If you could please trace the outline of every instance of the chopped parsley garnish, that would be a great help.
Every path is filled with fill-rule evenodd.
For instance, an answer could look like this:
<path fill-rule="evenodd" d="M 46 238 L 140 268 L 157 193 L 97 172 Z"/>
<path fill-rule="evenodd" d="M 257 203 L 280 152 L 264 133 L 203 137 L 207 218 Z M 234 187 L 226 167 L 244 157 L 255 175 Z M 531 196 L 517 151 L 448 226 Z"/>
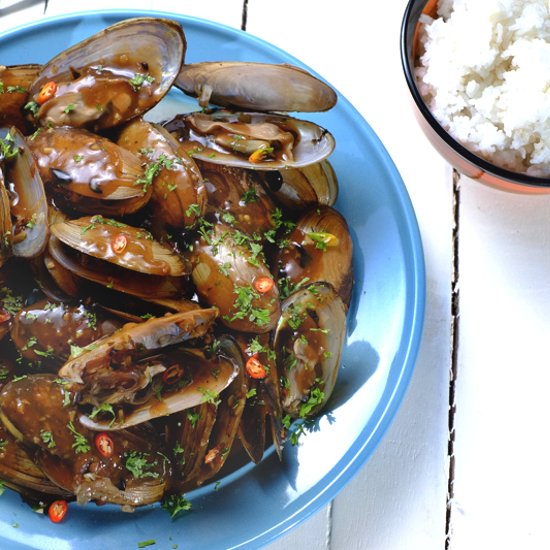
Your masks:
<path fill-rule="evenodd" d="M 112 417 L 109 425 L 112 425 L 116 419 L 116 414 L 111 403 L 102 403 L 101 405 L 94 407 L 92 411 L 89 416 L 90 419 L 94 419 L 101 414 L 107 414 Z"/>
<path fill-rule="evenodd" d="M 142 177 L 137 179 L 135 183 L 137 185 L 142 185 L 144 192 L 148 190 L 149 186 L 153 184 L 153 179 L 158 175 L 161 170 L 165 168 L 170 169 L 174 163 L 174 159 L 170 158 L 164 154 L 161 154 L 156 161 L 152 162 L 146 166 L 144 173 Z"/>
<path fill-rule="evenodd" d="M 274 361 L 276 360 L 276 355 L 275 351 L 268 347 L 263 345 L 259 342 L 259 338 L 257 336 L 250 340 L 247 349 L 247 353 L 250 355 L 254 355 L 258 353 L 265 353 L 268 359 Z"/>
<path fill-rule="evenodd" d="M 302 287 L 307 283 L 311 280 L 307 277 L 302 278 L 302 280 L 297 283 L 293 283 L 293 281 L 288 277 L 283 277 L 278 280 L 279 294 L 281 300 L 283 300 Z"/>
<path fill-rule="evenodd" d="M 185 211 L 185 215 L 188 217 L 194 216 L 196 217 L 200 217 L 201 213 L 201 209 L 199 205 L 194 203 L 189 205 Z"/>
<path fill-rule="evenodd" d="M 253 188 L 249 188 L 251 189 L 246 190 L 241 197 L 241 201 L 245 204 L 248 204 L 252 202 L 256 202 L 258 200 L 258 196 L 256 190 Z"/>
<path fill-rule="evenodd" d="M 156 460 L 149 462 L 146 457 L 146 452 L 131 451 L 126 454 L 125 468 L 137 479 L 148 478 L 158 478 L 160 474 L 158 472 L 152 471 L 158 464 Z"/>
<path fill-rule="evenodd" d="M 149 546 L 156 545 L 156 540 L 153 539 L 149 539 L 149 540 L 138 542 L 137 547 L 138 548 L 140 549 L 145 548 Z"/>
<path fill-rule="evenodd" d="M 65 114 L 69 114 L 73 111 L 75 110 L 76 106 L 74 103 L 69 103 L 64 109 L 63 111 Z"/>
<path fill-rule="evenodd" d="M 43 430 L 40 432 L 40 436 L 44 444 L 46 444 L 46 445 L 48 449 L 52 449 L 56 447 L 56 444 L 54 440 L 53 435 L 51 431 L 47 431 Z"/>
<path fill-rule="evenodd" d="M 315 388 L 311 390 L 308 400 L 300 406 L 299 413 L 300 418 L 306 418 L 314 409 L 322 404 L 325 398 L 325 394 L 319 387 L 315 387 Z"/>
<path fill-rule="evenodd" d="M 192 427 L 195 428 L 197 424 L 201 417 L 199 412 L 188 412 L 186 416 Z"/>
<path fill-rule="evenodd" d="M 40 107 L 39 106 L 35 101 L 30 101 L 24 106 L 24 110 L 26 110 L 30 112 L 35 118 L 37 115 Z"/>
<path fill-rule="evenodd" d="M 219 394 L 209 389 L 203 388 L 198 388 L 198 390 L 203 396 L 202 402 L 205 403 L 209 403 L 214 405 L 217 406 L 219 405 L 221 401 L 219 398 Z"/>
<path fill-rule="evenodd" d="M 7 93 L 27 93 L 28 90 L 19 85 L 11 85 L 6 88 Z"/>
<path fill-rule="evenodd" d="M 139 91 L 139 90 L 143 84 L 147 83 L 151 84 L 155 81 L 154 77 L 148 74 L 136 73 L 133 78 L 129 80 L 129 82 L 135 92 Z"/>
<path fill-rule="evenodd" d="M 13 158 L 18 155 L 19 151 L 18 147 L 15 145 L 14 138 L 9 131 L 4 138 L 0 138 L 0 159 L 4 159 L 7 160 Z"/>
<path fill-rule="evenodd" d="M 91 448 L 86 437 L 77 431 L 72 421 L 71 421 L 66 425 L 73 435 L 74 441 L 72 447 L 77 454 L 85 453 L 91 450 Z"/>
<path fill-rule="evenodd" d="M 244 286 L 239 286 L 235 285 L 234 290 L 236 298 L 233 304 L 233 307 L 236 311 L 233 316 L 225 315 L 224 319 L 230 322 L 240 319 L 247 319 L 251 322 L 259 326 L 263 326 L 269 323 L 270 317 L 270 309 L 253 307 L 253 301 L 259 299 L 260 297 L 259 293 L 250 285 Z"/>
<path fill-rule="evenodd" d="M 162 508 L 168 511 L 172 519 L 182 512 L 186 512 L 190 510 L 193 504 L 185 498 L 184 495 L 169 495 L 163 499 L 161 504 Z"/>

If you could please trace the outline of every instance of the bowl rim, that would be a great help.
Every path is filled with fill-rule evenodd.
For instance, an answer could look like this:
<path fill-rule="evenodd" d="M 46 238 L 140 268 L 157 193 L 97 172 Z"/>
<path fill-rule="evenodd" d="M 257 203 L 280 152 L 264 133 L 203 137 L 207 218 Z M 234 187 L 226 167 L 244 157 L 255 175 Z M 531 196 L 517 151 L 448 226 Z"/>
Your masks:
<path fill-rule="evenodd" d="M 487 173 L 507 182 L 526 187 L 550 188 L 550 177 L 546 178 L 511 171 L 493 164 L 472 152 L 449 134 L 434 116 L 426 104 L 417 86 L 414 71 L 409 54 L 408 36 L 410 27 L 413 23 L 413 16 L 414 8 L 421 4 L 425 5 L 429 0 L 409 0 L 406 7 L 402 21 L 400 33 L 400 52 L 402 65 L 406 81 L 416 106 L 425 120 L 436 133 L 446 144 L 466 161 Z M 415 29 L 418 24 L 418 20 L 415 21 Z"/>

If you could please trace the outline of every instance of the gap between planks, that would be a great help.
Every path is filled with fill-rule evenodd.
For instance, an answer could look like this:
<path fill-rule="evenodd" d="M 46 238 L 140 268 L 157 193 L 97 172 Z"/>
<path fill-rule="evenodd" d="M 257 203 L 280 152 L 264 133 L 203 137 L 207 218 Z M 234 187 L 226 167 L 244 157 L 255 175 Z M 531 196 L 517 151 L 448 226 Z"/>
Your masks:
<path fill-rule="evenodd" d="M 459 275 L 459 235 L 460 213 L 460 174 L 453 168 L 452 187 L 453 228 L 452 233 L 452 259 L 451 304 L 451 358 L 449 382 L 448 436 L 448 481 L 446 511 L 445 542 L 445 550 L 450 548 L 452 512 L 452 503 L 454 496 L 454 482 L 455 460 L 454 452 L 455 434 L 454 422 L 456 411 L 456 405 L 455 386 L 457 374 L 457 367 L 459 332 L 460 298 Z"/>

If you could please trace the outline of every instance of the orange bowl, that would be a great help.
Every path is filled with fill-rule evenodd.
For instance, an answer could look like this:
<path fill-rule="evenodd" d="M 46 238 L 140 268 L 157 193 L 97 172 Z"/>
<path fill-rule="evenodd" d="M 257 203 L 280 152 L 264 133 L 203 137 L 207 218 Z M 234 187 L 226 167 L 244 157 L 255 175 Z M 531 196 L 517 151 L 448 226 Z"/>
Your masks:
<path fill-rule="evenodd" d="M 459 172 L 473 179 L 502 190 L 519 193 L 540 194 L 550 193 L 550 178 L 544 178 L 511 171 L 493 164 L 473 153 L 452 137 L 435 118 L 424 101 L 417 85 L 414 71 L 418 44 L 419 28 L 422 23 L 418 21 L 422 13 L 433 17 L 437 17 L 437 0 L 410 0 L 406 8 L 401 27 L 401 59 L 406 80 L 412 96 L 412 101 L 416 116 L 422 129 L 431 143 L 442 156 L 447 161 Z"/>

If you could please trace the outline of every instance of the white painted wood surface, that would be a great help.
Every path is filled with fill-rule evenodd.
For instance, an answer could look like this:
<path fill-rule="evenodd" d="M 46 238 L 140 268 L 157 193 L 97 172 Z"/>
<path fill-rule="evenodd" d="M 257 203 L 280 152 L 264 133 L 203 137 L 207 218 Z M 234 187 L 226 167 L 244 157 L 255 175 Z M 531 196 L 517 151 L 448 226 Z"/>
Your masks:
<path fill-rule="evenodd" d="M 445 547 L 447 482 L 448 396 L 451 359 L 451 298 L 453 203 L 451 170 L 432 149 L 416 124 L 410 106 L 399 58 L 399 31 L 406 0 L 360 3 L 350 0 L 277 0 L 276 4 L 257 0 L 248 0 L 245 20 L 247 31 L 284 49 L 311 67 L 330 82 L 351 101 L 380 137 L 401 174 L 411 197 L 418 219 L 423 241 L 427 276 L 427 299 L 424 337 L 414 375 L 403 403 L 385 438 L 367 464 L 330 505 L 269 546 L 269 550 L 317 549 L 322 550 L 441 550 Z M 93 4 L 79 0 L 50 0 L 46 15 L 103 8 L 159 9 L 210 19 L 237 28 L 243 24 L 243 0 L 179 0 L 94 0 Z M 511 203 L 501 218 L 492 211 L 487 218 L 479 211 L 478 200 L 488 209 L 492 199 L 479 191 L 462 191 L 468 200 L 462 211 L 472 208 L 477 211 L 477 219 L 462 224 L 472 223 L 469 236 L 476 241 L 476 224 L 481 225 L 488 244 L 498 241 L 508 269 L 503 275 L 509 276 L 515 258 L 505 248 L 509 238 L 501 240 L 491 223 L 496 221 L 524 245 L 531 237 L 526 221 L 519 215 L 514 224 L 524 223 L 524 234 L 519 236 L 506 223 L 512 212 Z M 16 11 L 13 0 L 2 0 L 0 4 L 0 30 L 44 17 L 44 2 L 22 1 Z M 475 372 L 477 363 L 469 358 L 477 352 L 494 370 L 497 364 L 480 346 L 473 309 L 470 313 L 473 339 L 469 342 L 470 354 L 461 354 L 461 362 Z M 499 410 L 481 401 L 475 406 L 488 415 L 476 434 L 481 441 L 491 430 L 491 422 Z M 533 286 L 524 291 L 532 297 L 544 290 L 540 287 L 542 275 L 528 264 L 522 275 L 534 274 Z M 503 344 L 515 345 L 508 332 L 521 324 L 517 316 L 500 344 L 499 364 L 508 357 Z M 514 368 L 507 371 L 512 387 L 514 375 L 524 369 L 526 361 L 518 357 Z M 462 522 L 462 540 L 471 541 L 470 526 Z M 486 261 L 493 257 L 492 269 L 498 269 L 499 263 L 488 247 Z M 470 470 L 461 471 L 457 466 L 457 472 L 468 480 Z M 455 546 L 455 550 L 468 550 L 477 546 Z M 505 426 L 499 426 L 503 440 L 508 432 Z M 493 334 L 493 347 L 497 349 L 498 334 Z M 536 307 L 540 316 L 544 313 L 543 303 Z M 473 272 L 470 278 L 473 287 L 477 281 Z M 464 440 L 465 455 L 471 441 Z M 460 526 L 457 521 L 452 525 L 458 534 Z M 486 467 L 492 464 L 487 450 Z M 462 494 L 465 505 L 471 494 Z M 545 356 L 541 353 L 537 361 L 542 364 Z M 465 246 L 465 236 L 461 241 L 461 254 Z M 537 202 L 540 216 L 545 209 Z"/>

